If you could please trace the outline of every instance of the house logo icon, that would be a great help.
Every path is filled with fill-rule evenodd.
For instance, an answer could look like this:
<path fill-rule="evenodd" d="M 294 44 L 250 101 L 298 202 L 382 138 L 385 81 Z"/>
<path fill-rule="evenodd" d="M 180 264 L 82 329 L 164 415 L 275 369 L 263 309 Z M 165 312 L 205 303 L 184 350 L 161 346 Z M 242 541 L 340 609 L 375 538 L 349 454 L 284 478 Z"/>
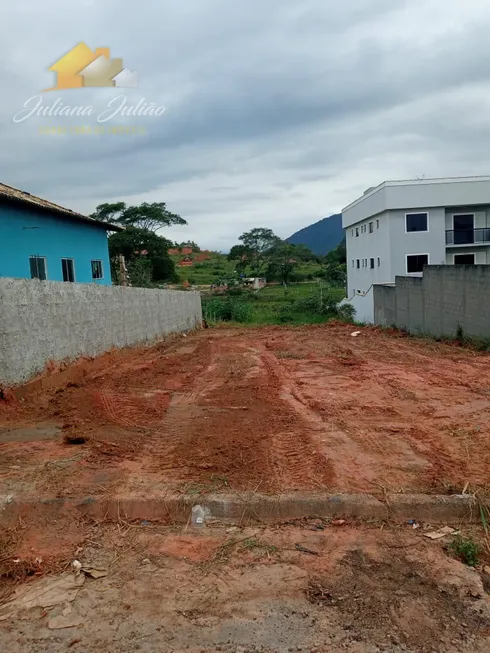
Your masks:
<path fill-rule="evenodd" d="M 119 58 L 110 59 L 110 49 L 106 47 L 97 48 L 93 52 L 85 43 L 80 42 L 48 69 L 56 74 L 56 85 L 43 92 L 86 87 L 105 87 L 134 88 L 138 87 L 138 73 L 123 67 L 123 60 Z"/>

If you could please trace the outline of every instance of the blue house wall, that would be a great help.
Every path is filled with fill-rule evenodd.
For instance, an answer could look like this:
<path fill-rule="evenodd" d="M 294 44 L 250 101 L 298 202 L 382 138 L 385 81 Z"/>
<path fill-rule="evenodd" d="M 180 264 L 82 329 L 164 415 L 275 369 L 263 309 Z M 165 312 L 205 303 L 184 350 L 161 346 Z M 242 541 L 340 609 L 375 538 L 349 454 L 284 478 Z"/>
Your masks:
<path fill-rule="evenodd" d="M 94 225 L 73 219 L 68 216 L 59 215 L 45 211 L 38 211 L 34 208 L 8 202 L 0 204 L 0 277 L 10 277 L 31 278 L 30 256 L 41 256 L 46 258 L 47 279 L 53 281 L 63 281 L 61 258 L 74 259 L 75 282 L 111 285 L 111 277 L 107 233 L 103 226 Z M 102 260 L 103 278 L 95 281 L 92 277 L 91 260 Z"/>

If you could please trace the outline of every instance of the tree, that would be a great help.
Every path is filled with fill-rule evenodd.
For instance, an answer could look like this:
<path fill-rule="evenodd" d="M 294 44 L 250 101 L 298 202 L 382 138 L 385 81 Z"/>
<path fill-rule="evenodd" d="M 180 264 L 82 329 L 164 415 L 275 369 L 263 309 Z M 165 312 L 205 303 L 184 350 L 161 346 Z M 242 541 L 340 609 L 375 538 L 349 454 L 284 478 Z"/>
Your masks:
<path fill-rule="evenodd" d="M 137 285 L 147 285 L 149 276 L 150 281 L 175 281 L 177 277 L 174 263 L 168 254 L 168 250 L 171 242 L 151 231 L 130 226 L 123 231 L 115 233 L 109 237 L 109 250 L 111 258 L 123 254 L 128 267 L 128 273 L 132 284 L 134 285 L 134 278 L 141 280 Z"/>
<path fill-rule="evenodd" d="M 143 203 L 138 206 L 128 206 L 123 202 L 105 203 L 98 206 L 95 211 L 90 217 L 98 220 L 112 222 L 127 227 L 129 226 L 151 231 L 155 231 L 162 227 L 174 225 L 186 225 L 187 223 L 182 217 L 169 211 L 164 202 L 152 203 Z"/>
<path fill-rule="evenodd" d="M 323 277 L 328 281 L 335 285 L 345 285 L 347 276 L 346 269 L 346 243 L 344 239 L 336 248 L 332 250 L 325 256 L 324 261 Z"/>
<path fill-rule="evenodd" d="M 243 234 L 239 237 L 241 244 L 233 247 L 228 256 L 228 260 L 233 261 L 237 261 L 237 269 L 243 271 L 250 270 L 251 275 L 256 277 L 263 273 L 270 263 L 272 259 L 273 252 L 281 242 L 280 238 L 274 234 L 271 229 L 263 228 L 255 228 L 250 231 Z"/>
<path fill-rule="evenodd" d="M 158 281 L 178 282 L 179 278 L 175 268 L 175 264 L 169 255 L 160 255 L 154 257 L 151 259 L 152 267 L 152 279 Z"/>
<path fill-rule="evenodd" d="M 315 257 L 311 251 L 304 245 L 294 245 L 282 241 L 276 246 L 271 254 L 271 258 L 267 273 L 268 277 L 271 276 L 278 278 L 284 284 L 288 283 L 292 274 L 301 262 L 314 259 Z"/>
<path fill-rule="evenodd" d="M 174 247 L 180 250 L 183 248 L 190 248 L 195 252 L 200 252 L 200 249 L 198 245 L 193 241 L 186 241 L 188 242 L 179 243 L 175 242 Z"/>

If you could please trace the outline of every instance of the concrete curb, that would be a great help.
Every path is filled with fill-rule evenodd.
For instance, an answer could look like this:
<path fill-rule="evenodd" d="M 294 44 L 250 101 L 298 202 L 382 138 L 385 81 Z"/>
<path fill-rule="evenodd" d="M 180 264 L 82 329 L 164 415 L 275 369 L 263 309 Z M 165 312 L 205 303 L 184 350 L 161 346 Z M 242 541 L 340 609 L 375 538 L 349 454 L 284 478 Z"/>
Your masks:
<path fill-rule="evenodd" d="M 237 493 L 233 494 L 211 494 L 203 496 L 188 496 L 164 495 L 145 497 L 130 497 L 67 499 L 4 498 L 0 512 L 0 525 L 11 525 L 20 517 L 24 519 L 43 517 L 53 520 L 82 514 L 97 520 L 116 520 L 121 517 L 126 520 L 165 521 L 175 523 L 188 523 L 192 506 L 199 503 L 211 518 L 231 523 L 248 521 L 277 522 L 307 517 L 370 519 L 379 519 L 403 522 L 413 519 L 418 521 L 440 523 L 479 522 L 479 511 L 475 499 L 469 495 L 416 495 L 388 494 L 383 502 L 371 495 L 308 493 L 285 494 L 277 496 Z"/>

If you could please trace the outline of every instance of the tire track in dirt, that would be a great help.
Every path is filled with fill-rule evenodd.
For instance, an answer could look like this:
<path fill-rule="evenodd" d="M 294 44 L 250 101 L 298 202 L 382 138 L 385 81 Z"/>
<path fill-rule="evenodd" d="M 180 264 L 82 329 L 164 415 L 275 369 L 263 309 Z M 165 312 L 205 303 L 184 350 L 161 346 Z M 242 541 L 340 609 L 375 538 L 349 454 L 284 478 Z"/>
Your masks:
<path fill-rule="evenodd" d="M 327 489 L 335 480 L 335 470 L 331 459 L 327 458 L 320 450 L 319 443 L 314 433 L 323 430 L 323 421 L 320 417 L 308 409 L 301 399 L 301 395 L 274 355 L 267 351 L 264 347 L 260 347 L 260 353 L 261 359 L 279 399 L 286 404 L 294 415 L 300 418 L 299 424 L 294 424 L 290 430 L 274 432 L 270 446 L 271 450 L 272 463 L 280 487 L 286 488 L 299 487 L 316 487 L 320 489 Z M 303 428 L 306 422 L 307 428 Z"/>
<path fill-rule="evenodd" d="M 309 449 L 317 452 L 313 467 L 317 471 L 323 465 L 318 461 L 324 461 L 328 468 L 329 484 L 331 489 L 349 487 L 351 491 L 375 491 L 380 482 L 385 480 L 380 473 L 383 463 L 383 451 L 377 455 L 368 451 L 358 442 L 350 437 L 348 433 L 335 426 L 330 420 L 315 410 L 314 403 L 306 397 L 274 355 L 264 348 L 262 352 L 262 357 L 271 374 L 276 377 L 281 385 L 280 396 L 308 426 Z M 280 437 L 275 443 L 279 465 L 284 465 L 284 460 L 294 455 L 295 449 L 291 452 L 292 447 L 288 438 Z M 315 472 L 310 473 L 308 477 L 315 483 Z M 302 448 L 304 455 L 308 453 L 304 444 Z M 326 369 L 323 374 L 329 374 Z M 323 415 L 328 411 L 322 410 Z M 310 466 L 312 463 L 310 454 Z"/>

